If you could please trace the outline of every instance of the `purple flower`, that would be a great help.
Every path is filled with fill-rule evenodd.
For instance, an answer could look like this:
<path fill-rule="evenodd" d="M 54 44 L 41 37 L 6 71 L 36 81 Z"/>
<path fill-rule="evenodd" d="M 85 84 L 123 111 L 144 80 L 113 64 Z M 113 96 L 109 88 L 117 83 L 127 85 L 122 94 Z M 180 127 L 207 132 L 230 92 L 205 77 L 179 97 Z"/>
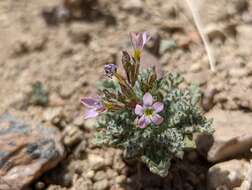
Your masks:
<path fill-rule="evenodd" d="M 157 113 L 161 112 L 164 108 L 164 104 L 160 102 L 157 102 L 153 103 L 153 98 L 151 94 L 149 93 L 145 93 L 145 94 L 143 97 L 143 106 L 137 104 L 135 108 L 135 114 L 141 117 L 137 120 L 138 127 L 143 128 L 144 128 L 150 124 L 150 123 L 154 123 L 155 125 L 159 125 L 163 122 L 163 118 Z"/>
<path fill-rule="evenodd" d="M 104 67 L 105 72 L 107 76 L 111 78 L 116 72 L 117 70 L 117 66 L 114 64 L 106 64 Z"/>
<path fill-rule="evenodd" d="M 135 50 L 142 50 L 147 42 L 150 38 L 150 36 L 148 36 L 147 32 L 132 32 L 130 33 L 130 37 L 132 44 L 132 45 Z"/>
<path fill-rule="evenodd" d="M 94 118 L 95 117 L 99 115 L 99 113 L 103 112 L 107 109 L 101 104 L 103 103 L 101 103 L 99 98 L 83 98 L 82 100 L 81 98 L 81 103 L 86 106 L 90 110 L 86 111 L 84 119 Z"/>

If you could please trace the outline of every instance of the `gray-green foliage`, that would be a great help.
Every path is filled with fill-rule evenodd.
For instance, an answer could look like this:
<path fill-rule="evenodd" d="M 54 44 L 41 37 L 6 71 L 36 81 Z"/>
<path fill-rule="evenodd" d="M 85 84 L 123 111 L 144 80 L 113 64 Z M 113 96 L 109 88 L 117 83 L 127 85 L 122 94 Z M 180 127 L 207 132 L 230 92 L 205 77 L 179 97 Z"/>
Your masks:
<path fill-rule="evenodd" d="M 152 69 L 149 70 L 145 70 L 140 73 L 137 81 L 134 86 L 135 94 L 140 101 L 145 92 L 150 92 L 155 100 L 165 103 L 164 110 L 160 115 L 164 118 L 164 122 L 159 127 L 152 124 L 143 129 L 137 127 L 135 122 L 136 116 L 133 110 L 128 108 L 112 112 L 107 112 L 101 116 L 97 126 L 98 132 L 96 138 L 98 144 L 123 149 L 125 159 L 138 159 L 144 162 L 152 172 L 165 177 L 168 173 L 172 158 L 183 158 L 183 155 L 185 148 L 192 146 L 192 136 L 195 132 L 210 133 L 212 132 L 211 126 L 211 121 L 206 119 L 200 112 L 197 105 L 200 97 L 200 92 L 197 86 L 192 86 L 181 90 L 178 85 L 183 82 L 183 78 L 176 74 L 168 74 L 167 76 L 160 79 L 151 81 Z M 118 84 L 111 80 L 103 83 L 99 90 L 108 89 L 118 94 Z"/>
<path fill-rule="evenodd" d="M 32 91 L 30 97 L 30 103 L 36 105 L 42 106 L 46 106 L 47 105 L 49 101 L 48 94 L 47 90 L 46 90 L 41 82 L 38 81 L 36 82 L 32 85 Z"/>

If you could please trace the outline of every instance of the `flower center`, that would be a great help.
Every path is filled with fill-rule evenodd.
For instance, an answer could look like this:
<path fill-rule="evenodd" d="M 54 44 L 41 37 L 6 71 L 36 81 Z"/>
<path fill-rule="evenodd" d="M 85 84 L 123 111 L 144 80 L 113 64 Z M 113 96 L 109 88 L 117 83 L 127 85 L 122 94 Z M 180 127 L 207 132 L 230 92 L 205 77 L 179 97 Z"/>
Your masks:
<path fill-rule="evenodd" d="M 149 116 L 153 115 L 154 110 L 150 108 L 148 108 L 144 110 L 144 114 L 145 116 Z"/>

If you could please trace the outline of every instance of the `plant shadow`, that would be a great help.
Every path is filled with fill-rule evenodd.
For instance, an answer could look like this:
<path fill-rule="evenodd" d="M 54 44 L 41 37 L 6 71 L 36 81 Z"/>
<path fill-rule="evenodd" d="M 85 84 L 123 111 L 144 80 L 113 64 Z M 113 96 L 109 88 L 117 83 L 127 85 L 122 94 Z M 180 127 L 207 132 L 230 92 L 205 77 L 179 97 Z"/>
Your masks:
<path fill-rule="evenodd" d="M 147 167 L 141 163 L 140 172 L 137 171 L 136 163 L 134 164 L 128 165 L 128 172 L 127 174 L 128 178 L 123 185 L 123 188 L 127 190 L 206 190 L 206 176 L 208 169 L 210 166 L 208 162 L 195 151 L 191 151 L 186 153 L 184 159 L 182 160 L 177 159 L 172 161 L 171 166 L 169 173 L 166 177 L 161 177 L 155 174 L 151 173 Z"/>

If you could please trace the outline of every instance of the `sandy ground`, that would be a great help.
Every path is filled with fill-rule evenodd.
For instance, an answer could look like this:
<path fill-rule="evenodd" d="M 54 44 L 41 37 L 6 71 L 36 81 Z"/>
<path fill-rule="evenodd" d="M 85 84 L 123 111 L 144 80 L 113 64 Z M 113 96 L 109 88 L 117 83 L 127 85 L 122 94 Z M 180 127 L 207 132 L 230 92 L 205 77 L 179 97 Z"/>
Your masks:
<path fill-rule="evenodd" d="M 30 0 L 18 1 L 6 0 L 0 2 L 0 98 L 0 113 L 10 112 L 28 120 L 33 119 L 40 122 L 51 122 L 62 130 L 69 125 L 77 125 L 86 134 L 83 141 L 87 142 L 87 155 L 94 154 L 104 155 L 107 149 L 99 149 L 90 144 L 94 130 L 89 128 L 90 123 L 76 124 L 76 118 L 80 119 L 83 109 L 80 103 L 80 98 L 94 93 L 97 82 L 104 77 L 103 70 L 103 65 L 109 63 L 117 63 L 121 50 L 130 48 L 128 33 L 132 31 L 150 31 L 153 35 L 153 42 L 149 44 L 150 56 L 155 56 L 164 71 L 180 72 L 188 83 L 194 82 L 200 85 L 204 95 L 202 101 L 204 110 L 208 111 L 215 107 L 227 110 L 239 110 L 247 112 L 252 112 L 252 63 L 251 59 L 252 39 L 252 2 L 246 1 L 205 0 L 198 4 L 206 32 L 210 38 L 217 62 L 215 73 L 210 70 L 206 53 L 198 34 L 193 24 L 190 13 L 185 7 L 185 3 L 173 0 L 167 1 L 157 0 L 142 1 L 132 0 L 128 1 L 102 0 L 87 9 L 83 17 L 79 16 L 79 8 L 73 8 L 75 18 L 67 22 L 59 20 L 49 24 L 43 16 L 43 12 L 50 12 L 53 7 L 59 7 L 62 3 L 58 0 L 46 0 L 34 1 Z M 43 86 L 49 94 L 49 103 L 45 106 L 37 106 L 30 102 L 32 86 L 37 81 L 42 82 Z M 56 116 L 60 118 L 56 123 L 45 117 L 50 109 L 53 114 L 56 108 L 62 110 Z M 73 158 L 71 149 L 67 165 L 85 163 L 85 158 Z M 116 159 L 121 159 L 118 151 L 110 150 Z M 127 175 L 122 172 L 117 172 L 116 176 Z M 57 183 L 49 180 L 48 185 Z M 196 189 L 200 189 L 200 185 L 195 185 Z M 116 170 L 113 165 L 110 170 Z M 160 189 L 165 188 L 164 184 Z M 52 14 L 49 18 L 53 18 Z"/>

